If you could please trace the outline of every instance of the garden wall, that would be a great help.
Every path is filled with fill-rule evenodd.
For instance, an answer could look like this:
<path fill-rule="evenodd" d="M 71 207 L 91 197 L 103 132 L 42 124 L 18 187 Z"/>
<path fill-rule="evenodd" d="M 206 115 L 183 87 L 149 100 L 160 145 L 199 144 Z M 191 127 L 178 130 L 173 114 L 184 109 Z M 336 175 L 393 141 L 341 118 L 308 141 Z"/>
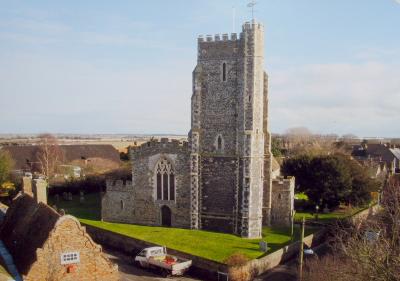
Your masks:
<path fill-rule="evenodd" d="M 135 255 L 144 248 L 154 246 L 159 246 L 159 245 L 141 240 L 133 238 L 89 225 L 81 223 L 86 227 L 87 231 L 95 242 L 103 246 L 123 252 L 131 256 Z M 168 249 L 168 253 L 192 260 L 193 264 L 189 273 L 203 278 L 206 280 L 218 280 L 218 272 L 227 272 L 227 266 L 223 264 L 210 260 L 171 249 Z"/>
<path fill-rule="evenodd" d="M 257 273 L 257 275 L 262 274 L 271 269 L 293 258 L 299 253 L 301 244 L 299 240 L 278 250 L 261 258 L 257 259 L 251 260 L 246 266 L 250 268 L 250 270 Z M 323 242 L 326 231 L 327 230 L 323 229 L 313 234 L 309 235 L 304 238 L 304 244 L 312 248 L 317 246 Z"/>
<path fill-rule="evenodd" d="M 122 235 L 117 233 L 84 224 L 87 231 L 95 242 L 107 247 L 120 251 L 132 256 L 134 255 L 144 248 L 158 245 Z M 193 260 L 193 265 L 191 269 L 191 274 L 201 277 L 207 280 L 218 280 L 218 272 L 228 272 L 228 268 L 226 265 L 210 260 L 171 249 L 167 249 L 169 253 L 185 258 Z M 300 248 L 300 242 L 296 242 L 261 258 L 252 260 L 245 266 L 249 266 L 259 274 L 261 274 L 274 267 L 294 257 L 298 252 Z M 304 238 L 304 243 L 310 247 L 314 247 L 322 242 L 323 234 L 325 234 L 325 229 Z"/>
<path fill-rule="evenodd" d="M 356 221 L 361 221 L 365 220 L 369 217 L 375 215 L 380 207 L 380 205 L 376 204 L 372 206 L 359 212 L 355 214 L 350 218 L 353 223 L 358 222 Z"/>
<path fill-rule="evenodd" d="M 102 245 L 125 253 L 129 255 L 133 256 L 144 248 L 158 245 L 137 239 L 129 237 L 116 233 L 85 224 L 87 231 L 95 242 Z M 252 260 L 245 266 L 258 274 L 262 274 L 271 269 L 295 257 L 298 253 L 300 249 L 300 242 L 297 241 L 261 258 Z M 169 253 L 193 260 L 193 265 L 191 269 L 191 274 L 201 277 L 207 280 L 218 280 L 218 272 L 228 272 L 228 268 L 226 265 L 210 260 L 171 249 L 168 249 Z M 325 228 L 313 234 L 309 235 L 304 238 L 304 244 L 312 248 L 323 244 L 326 232 Z M 366 219 L 377 212 L 379 206 L 375 205 L 356 214 L 351 217 L 352 222 Z"/>

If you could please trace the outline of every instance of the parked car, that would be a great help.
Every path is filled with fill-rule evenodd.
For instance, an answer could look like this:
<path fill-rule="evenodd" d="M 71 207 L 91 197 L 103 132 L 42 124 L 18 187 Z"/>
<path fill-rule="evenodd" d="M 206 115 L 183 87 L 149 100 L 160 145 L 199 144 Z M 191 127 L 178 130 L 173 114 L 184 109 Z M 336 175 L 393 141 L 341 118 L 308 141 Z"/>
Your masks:
<path fill-rule="evenodd" d="M 143 268 L 152 268 L 158 270 L 165 276 L 171 275 L 176 276 L 180 276 L 184 274 L 188 270 L 192 264 L 191 260 L 186 259 L 167 254 L 166 247 L 150 247 L 144 249 L 135 257 L 135 261 Z"/>

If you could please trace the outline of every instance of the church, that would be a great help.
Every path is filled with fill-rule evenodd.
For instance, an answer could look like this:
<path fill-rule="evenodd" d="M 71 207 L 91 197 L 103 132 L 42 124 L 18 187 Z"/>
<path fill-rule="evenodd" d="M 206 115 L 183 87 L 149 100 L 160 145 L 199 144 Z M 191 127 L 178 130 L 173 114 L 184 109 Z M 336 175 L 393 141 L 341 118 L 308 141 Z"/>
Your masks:
<path fill-rule="evenodd" d="M 158 226 L 167 226 L 232 233 L 249 238 L 261 238 L 263 225 L 289 225 L 293 211 L 294 189 L 294 177 L 284 178 L 279 176 L 279 166 L 271 153 L 271 136 L 269 130 L 268 107 L 268 77 L 264 70 L 264 26 L 254 20 L 243 24 L 241 33 L 200 36 L 198 40 L 197 64 L 193 72 L 193 90 L 191 100 L 191 129 L 188 135 L 188 142 L 165 139 L 158 141 L 153 140 L 131 150 L 132 167 L 132 181 L 107 181 L 107 190 L 102 199 L 102 219 L 106 221 Z"/>

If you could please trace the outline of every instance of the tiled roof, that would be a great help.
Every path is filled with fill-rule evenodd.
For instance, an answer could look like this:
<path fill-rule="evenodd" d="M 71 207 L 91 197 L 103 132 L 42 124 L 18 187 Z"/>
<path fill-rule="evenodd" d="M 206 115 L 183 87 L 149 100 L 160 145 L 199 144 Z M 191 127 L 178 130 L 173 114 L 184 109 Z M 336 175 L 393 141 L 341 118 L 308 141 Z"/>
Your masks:
<path fill-rule="evenodd" d="M 0 238 L 4 243 L 12 256 L 18 269 L 21 274 L 26 274 L 29 270 L 31 266 L 36 260 L 36 250 L 42 247 L 49 236 L 60 216 L 57 212 L 50 207 L 42 203 L 37 203 L 31 196 L 24 194 L 16 197 L 7 211 L 4 221 L 0 229 Z"/>
<path fill-rule="evenodd" d="M 75 160 L 95 158 L 99 158 L 106 159 L 119 163 L 120 161 L 119 153 L 112 145 L 102 144 L 94 144 L 92 145 L 59 145 L 60 149 L 62 152 L 62 162 L 69 163 Z M 9 152 L 11 156 L 14 161 L 14 168 L 24 170 L 30 170 L 29 162 L 32 163 L 38 163 L 38 156 L 39 146 L 35 145 L 24 145 L 22 146 L 4 146 L 2 149 Z"/>

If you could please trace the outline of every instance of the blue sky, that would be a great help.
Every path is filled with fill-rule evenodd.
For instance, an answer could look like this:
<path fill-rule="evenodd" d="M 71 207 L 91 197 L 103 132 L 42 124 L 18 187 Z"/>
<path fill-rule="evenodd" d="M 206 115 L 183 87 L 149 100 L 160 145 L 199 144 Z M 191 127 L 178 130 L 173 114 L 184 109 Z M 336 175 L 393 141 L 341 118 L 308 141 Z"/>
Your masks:
<path fill-rule="evenodd" d="M 199 34 L 232 33 L 232 6 L 236 11 L 235 31 L 239 31 L 242 23 L 250 18 L 250 12 L 246 5 L 247 1 L 232 0 L 106 1 L 0 1 L 0 133 L 171 133 L 186 134 L 190 128 L 191 73 L 196 63 L 196 39 Z M 400 113 L 400 2 L 393 0 L 258 0 L 255 17 L 265 25 L 265 67 L 270 77 L 270 125 L 272 132 L 281 133 L 292 127 L 304 126 L 316 133 L 353 133 L 359 136 L 399 136 Z"/>

